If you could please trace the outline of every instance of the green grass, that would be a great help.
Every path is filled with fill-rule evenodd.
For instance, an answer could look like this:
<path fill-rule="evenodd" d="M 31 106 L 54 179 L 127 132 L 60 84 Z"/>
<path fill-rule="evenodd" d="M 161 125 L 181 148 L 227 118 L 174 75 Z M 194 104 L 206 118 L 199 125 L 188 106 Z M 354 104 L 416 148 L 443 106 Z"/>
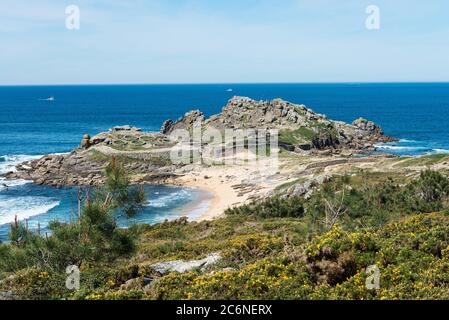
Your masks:
<path fill-rule="evenodd" d="M 288 189 L 290 187 L 300 183 L 304 181 L 304 179 L 296 179 L 282 184 L 276 187 L 275 190 L 275 191 L 279 192 L 283 190 Z"/>
<path fill-rule="evenodd" d="M 390 180 L 394 180 L 398 184 L 402 184 L 410 182 L 410 178 L 406 177 L 402 172 L 393 172 L 371 171 L 367 171 L 359 169 L 346 173 L 350 178 L 350 185 L 353 187 L 359 188 L 380 185 L 385 183 Z"/>
<path fill-rule="evenodd" d="M 89 158 L 93 161 L 94 161 L 98 163 L 107 163 L 112 158 L 96 150 L 92 149 L 90 149 L 88 155 L 89 153 Z"/>
<path fill-rule="evenodd" d="M 329 135 L 335 139 L 333 140 L 337 140 L 338 134 L 334 127 L 328 127 L 327 124 L 314 121 L 309 121 L 306 126 L 301 127 L 295 130 L 281 130 L 279 136 L 279 142 L 288 144 L 292 145 L 296 145 L 304 143 L 311 143 L 317 136 L 324 135 Z"/>
<path fill-rule="evenodd" d="M 148 152 L 148 158 L 143 159 L 130 156 L 122 155 L 113 155 L 117 160 L 124 164 L 137 163 L 150 163 L 157 166 L 166 166 L 171 165 L 170 159 L 160 156 L 156 155 L 152 155 Z M 89 158 L 98 163 L 106 163 L 111 160 L 111 156 L 106 155 L 98 150 L 92 149 L 89 152 Z"/>
<path fill-rule="evenodd" d="M 312 141 L 316 134 L 313 130 L 307 127 L 301 127 L 295 130 L 284 130 L 280 131 L 279 138 L 279 142 L 288 144 L 293 145 L 295 145 L 303 143 L 308 143 Z"/>
<path fill-rule="evenodd" d="M 395 166 L 401 167 L 418 166 L 431 166 L 441 162 L 449 160 L 449 155 L 447 154 L 433 154 L 435 155 L 430 155 L 418 157 L 404 157 L 397 159 L 401 162 L 398 162 Z"/>
<path fill-rule="evenodd" d="M 116 150 L 121 151 L 144 151 L 149 149 L 147 148 L 145 148 L 145 143 L 130 142 L 125 142 L 120 140 L 116 140 L 112 143 L 111 147 Z"/>

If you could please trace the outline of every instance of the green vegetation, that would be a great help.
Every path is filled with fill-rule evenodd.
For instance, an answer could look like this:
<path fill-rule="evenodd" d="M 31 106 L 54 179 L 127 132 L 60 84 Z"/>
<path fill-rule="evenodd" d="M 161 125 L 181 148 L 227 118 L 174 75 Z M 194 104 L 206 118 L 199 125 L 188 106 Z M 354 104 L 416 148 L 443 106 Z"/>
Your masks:
<path fill-rule="evenodd" d="M 108 136 L 111 141 L 111 147 L 116 150 L 121 151 L 148 151 L 157 148 L 167 148 L 173 146 L 175 143 L 163 137 L 158 136 L 154 135 L 136 134 L 116 134 Z"/>
<path fill-rule="evenodd" d="M 449 192 L 449 180 L 438 172 L 430 171 L 421 172 L 420 178 L 405 185 L 395 183 L 391 178 L 381 183 L 370 185 L 355 186 L 351 183 L 352 177 L 346 176 L 334 179 L 323 187 L 319 192 L 315 193 L 307 204 L 308 217 L 311 221 L 311 227 L 317 227 L 321 230 L 329 229 L 337 222 L 342 222 L 349 228 L 356 229 L 368 227 L 379 227 L 392 219 L 397 218 L 405 214 L 422 213 L 437 211 L 447 207 Z"/>
<path fill-rule="evenodd" d="M 260 203 L 256 203 L 249 205 L 245 205 L 235 208 L 229 209 L 225 212 L 230 215 L 232 214 L 255 215 L 265 218 L 282 217 L 280 218 L 293 217 L 299 218 L 304 216 L 305 212 L 302 199 L 301 198 L 293 197 L 285 199 L 281 199 L 280 197 L 272 197 Z"/>
<path fill-rule="evenodd" d="M 145 193 L 143 187 L 130 186 L 130 182 L 125 172 L 124 165 L 120 163 L 117 163 L 115 158 L 112 158 L 111 163 L 105 168 L 106 182 L 103 188 L 97 190 L 96 198 L 96 202 L 101 204 L 107 211 L 105 215 L 113 209 L 120 208 L 127 216 L 131 216 L 135 215 L 137 211 L 141 209 L 146 200 Z"/>
<path fill-rule="evenodd" d="M 132 135 L 122 134 L 115 136 L 112 140 L 112 142 L 111 147 L 117 150 L 124 151 L 141 151 L 146 149 L 148 140 L 145 140 L 141 138 L 143 137 Z"/>
<path fill-rule="evenodd" d="M 12 280 L 6 284 L 15 287 L 14 292 L 24 298 L 38 299 L 57 298 L 69 294 L 64 285 L 64 281 L 58 281 L 64 278 L 65 268 L 73 264 L 81 268 L 92 265 L 99 266 L 108 265 L 121 257 L 128 256 L 134 251 L 136 236 L 133 229 L 126 230 L 117 228 L 114 215 L 119 210 L 128 215 L 132 215 L 138 210 L 145 200 L 143 189 L 130 186 L 122 165 L 113 159 L 105 171 L 107 179 L 106 185 L 92 193 L 88 191 L 87 198 L 77 221 L 65 224 L 54 220 L 50 225 L 51 236 L 41 236 L 39 231 L 35 232 L 28 229 L 23 223 L 16 220 L 11 226 L 10 235 L 11 244 L 0 244 L 0 273 L 4 276 L 10 273 L 16 274 Z"/>
<path fill-rule="evenodd" d="M 89 158 L 97 163 L 106 164 L 110 162 L 112 157 L 105 154 L 97 150 L 93 149 L 92 149 L 88 151 L 89 153 Z M 144 161 L 140 159 L 136 158 L 132 158 L 124 155 L 121 155 L 113 157 L 119 162 L 125 165 L 131 163 L 143 163 Z"/>
<path fill-rule="evenodd" d="M 390 178 L 373 183 L 363 183 L 368 177 L 361 175 L 352 177 L 347 175 L 336 177 L 326 184 L 309 199 L 294 197 L 283 199 L 279 197 L 273 197 L 263 201 L 227 210 L 227 214 L 257 215 L 264 218 L 273 217 L 304 217 L 309 226 L 309 230 L 322 232 L 329 229 L 338 222 L 350 229 L 357 229 L 369 227 L 378 227 L 393 219 L 407 214 L 433 212 L 441 210 L 449 206 L 449 179 L 436 171 L 424 171 L 417 180 L 412 181 L 407 184 L 399 184 Z"/>
<path fill-rule="evenodd" d="M 439 172 L 425 171 L 416 179 L 360 172 L 356 175 L 334 177 L 307 200 L 295 197 L 286 198 L 279 196 L 229 210 L 223 218 L 197 223 L 184 218 L 151 226 L 142 225 L 126 230 L 117 229 L 111 215 L 116 209 L 126 210 L 126 204 L 135 202 L 137 211 L 141 196 L 123 197 L 123 189 L 134 195 L 139 191 L 130 189 L 121 166 L 110 164 L 107 185 L 92 196 L 92 200 L 85 205 L 79 222 L 71 224 L 52 223 L 52 236 L 44 237 L 29 232 L 23 224 L 15 223 L 11 230 L 11 244 L 0 245 L 0 284 L 0 291 L 11 291 L 21 298 L 118 299 L 447 299 L 449 280 L 447 273 L 449 266 L 449 179 Z M 183 273 L 158 274 L 149 265 L 161 261 L 201 259 L 213 252 L 219 252 L 222 258 L 217 264 Z M 65 266 L 74 264 L 80 267 L 81 273 L 81 289 L 75 292 L 65 289 Z M 380 290 L 370 290 L 365 286 L 367 266 L 376 265 L 380 271 Z"/>
<path fill-rule="evenodd" d="M 133 164 L 152 164 L 156 166 L 167 166 L 171 164 L 171 160 L 167 157 L 160 156 L 156 155 L 151 155 L 149 152 L 145 158 L 146 159 L 142 159 L 137 157 L 133 157 L 125 153 L 122 155 L 113 155 L 116 160 L 124 165 Z M 94 149 L 89 150 L 89 155 L 90 159 L 98 163 L 105 164 L 109 162 L 112 157 Z"/>
<path fill-rule="evenodd" d="M 449 278 L 446 271 L 449 266 L 449 217 L 443 213 L 434 213 L 410 217 L 373 231 L 368 230 L 355 232 L 344 231 L 337 226 L 320 236 L 316 237 L 304 248 L 292 245 L 286 239 L 283 243 L 284 250 L 269 253 L 255 262 L 246 264 L 239 269 L 218 271 L 214 273 L 204 273 L 192 272 L 181 274 L 173 273 L 160 279 L 149 294 L 150 298 L 176 299 L 361 299 L 446 299 L 449 288 Z M 375 264 L 380 270 L 380 290 L 368 290 L 365 284 L 367 267 Z"/>
<path fill-rule="evenodd" d="M 279 136 L 279 142 L 294 145 L 311 142 L 315 138 L 316 134 L 313 130 L 307 127 L 301 127 L 295 130 L 284 130 L 280 131 Z"/>
<path fill-rule="evenodd" d="M 284 183 L 278 186 L 277 186 L 275 190 L 279 192 L 299 183 L 302 182 L 303 179 L 294 179 L 294 180 Z"/>
<path fill-rule="evenodd" d="M 429 166 L 434 165 L 441 162 L 449 160 L 449 158 L 448 154 L 435 154 L 426 156 L 418 157 L 406 157 L 399 159 L 403 161 L 398 162 L 397 166 L 401 167 L 420 166 Z"/>
<path fill-rule="evenodd" d="M 309 144 L 317 146 L 321 143 L 319 140 L 324 138 L 336 142 L 338 141 L 338 135 L 337 131 L 334 127 L 330 127 L 326 124 L 318 122 L 314 122 L 310 121 L 306 126 L 302 126 L 295 130 L 284 129 L 279 132 L 279 142 L 285 144 L 292 145 Z"/>
<path fill-rule="evenodd" d="M 244 248 L 257 256 L 258 260 L 238 264 L 238 268 L 219 270 L 213 273 L 190 272 L 181 275 L 174 273 L 160 279 L 150 293 L 152 298 L 177 299 L 410 299 L 446 299 L 449 283 L 444 274 L 449 264 L 449 218 L 444 212 L 428 214 L 423 213 L 446 208 L 448 196 L 448 179 L 437 172 L 426 171 L 416 180 L 406 185 L 396 185 L 391 179 L 363 188 L 352 188 L 352 179 L 347 176 L 334 179 L 308 201 L 270 199 L 261 203 L 246 206 L 228 211 L 229 217 L 246 216 L 255 226 L 263 221 L 273 227 L 268 235 L 262 238 L 271 242 L 270 246 L 254 240 L 235 249 L 236 253 Z M 365 285 L 367 267 L 374 264 L 381 269 L 381 290 L 368 290 Z M 291 211 L 287 210 L 296 201 L 295 212 L 301 212 L 303 217 L 299 219 L 283 218 L 291 216 Z M 272 246 L 271 250 L 265 251 L 260 249 Z M 275 204 L 282 202 L 277 211 Z M 255 254 L 261 251 L 266 254 Z"/>

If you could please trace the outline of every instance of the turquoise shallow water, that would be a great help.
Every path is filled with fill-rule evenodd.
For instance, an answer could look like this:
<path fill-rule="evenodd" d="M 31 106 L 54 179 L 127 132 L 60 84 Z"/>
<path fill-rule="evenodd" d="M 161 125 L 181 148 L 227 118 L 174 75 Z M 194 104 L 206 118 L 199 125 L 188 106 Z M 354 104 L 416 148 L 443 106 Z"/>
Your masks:
<path fill-rule="evenodd" d="M 232 95 L 248 96 L 257 99 L 270 99 L 279 97 L 292 102 L 305 104 L 309 107 L 334 119 L 350 122 L 359 117 L 370 119 L 381 125 L 387 134 L 400 138 L 400 142 L 379 146 L 379 150 L 400 155 L 416 155 L 449 152 L 449 83 L 408 84 L 393 84 L 240 84 L 194 85 L 50 86 L 34 86 L 0 87 L 0 172 L 8 172 L 16 164 L 43 154 L 67 152 L 77 146 L 84 133 L 96 134 L 113 126 L 127 124 L 140 127 L 145 130 L 156 131 L 167 118 L 176 119 L 191 109 L 200 109 L 208 115 L 218 113 Z M 38 186 L 22 181 L 2 181 L 0 183 L 0 239 L 4 239 L 9 225 L 16 213 L 20 218 L 29 218 L 31 226 L 39 221 L 44 225 L 52 219 L 69 220 L 74 204 L 74 191 L 69 189 L 56 189 Z M 150 201 L 145 211 L 133 220 L 118 219 L 122 226 L 140 222 L 152 223 L 181 215 L 184 206 L 195 201 L 200 196 L 196 190 L 164 187 L 149 187 Z"/>

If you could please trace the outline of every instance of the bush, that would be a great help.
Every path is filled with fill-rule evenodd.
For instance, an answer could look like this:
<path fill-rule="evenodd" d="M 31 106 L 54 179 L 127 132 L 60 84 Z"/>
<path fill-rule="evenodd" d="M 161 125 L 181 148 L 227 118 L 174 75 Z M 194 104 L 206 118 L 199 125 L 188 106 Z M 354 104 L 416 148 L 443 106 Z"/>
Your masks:
<path fill-rule="evenodd" d="M 232 215 L 236 214 L 249 215 L 254 215 L 259 216 L 263 218 L 281 218 L 294 217 L 296 218 L 303 217 L 305 213 L 302 199 L 298 197 L 291 197 L 287 199 L 282 199 L 279 197 L 272 197 L 258 203 L 253 203 L 248 205 L 244 205 L 239 207 L 226 210 L 225 214 Z"/>
<path fill-rule="evenodd" d="M 193 272 L 182 274 L 172 273 L 157 280 L 149 293 L 149 298 L 158 299 L 446 299 L 449 288 L 449 236 L 449 217 L 441 213 L 434 213 L 415 216 L 391 223 L 377 230 L 350 232 L 336 226 L 329 231 L 313 239 L 296 257 L 286 255 L 280 248 L 262 258 L 244 265 L 237 269 L 226 269 L 204 274 Z M 376 264 L 380 270 L 380 290 L 371 290 L 366 287 L 366 267 Z"/>
<path fill-rule="evenodd" d="M 441 210 L 447 206 L 449 191 L 449 179 L 440 173 L 433 171 L 423 171 L 418 179 L 406 185 L 400 185 L 389 179 L 383 183 L 358 187 L 351 186 L 350 180 L 347 176 L 336 178 L 312 196 L 306 207 L 308 219 L 322 230 L 329 230 L 338 220 L 343 227 L 352 228 L 378 227 L 405 214 L 420 213 L 427 213 Z"/>

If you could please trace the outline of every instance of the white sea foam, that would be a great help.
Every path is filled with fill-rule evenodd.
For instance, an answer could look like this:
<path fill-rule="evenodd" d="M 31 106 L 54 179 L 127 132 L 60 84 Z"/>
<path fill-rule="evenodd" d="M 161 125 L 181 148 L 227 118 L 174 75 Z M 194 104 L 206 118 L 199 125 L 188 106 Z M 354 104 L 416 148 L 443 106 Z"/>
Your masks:
<path fill-rule="evenodd" d="M 7 180 L 3 178 L 0 178 L 0 191 L 6 189 L 23 185 L 30 183 L 31 183 L 31 181 L 19 179 L 17 180 Z"/>
<path fill-rule="evenodd" d="M 375 147 L 379 149 L 389 150 L 404 151 L 414 151 L 426 149 L 424 147 L 416 146 L 417 147 L 407 146 L 402 146 L 390 145 L 376 144 Z"/>
<path fill-rule="evenodd" d="M 438 154 L 449 154 L 449 149 L 437 148 L 432 148 L 431 146 L 419 145 L 397 145 L 395 144 L 382 143 L 374 145 L 379 150 L 388 150 L 394 152 L 398 152 L 402 154 L 406 154 L 410 153 L 410 155 L 415 156 L 429 155 Z M 416 141 L 403 139 L 399 142 L 411 143 Z"/>
<path fill-rule="evenodd" d="M 33 160 L 38 159 L 42 157 L 41 155 L 3 155 L 5 156 L 0 156 L 1 161 L 0 164 L 0 174 L 6 173 L 9 172 L 17 170 L 15 169 L 16 165 L 20 164 L 20 163 Z"/>
<path fill-rule="evenodd" d="M 47 154 L 51 156 L 52 155 L 67 155 L 71 153 L 67 152 L 60 152 L 58 153 L 51 153 Z M 38 157 L 42 157 L 44 156 L 40 156 Z"/>
<path fill-rule="evenodd" d="M 437 149 L 432 149 L 432 152 L 430 153 L 435 154 L 449 154 L 449 150 L 445 149 L 441 149 L 435 148 Z"/>
<path fill-rule="evenodd" d="M 9 223 L 14 222 L 15 217 L 17 214 L 18 219 L 21 220 L 27 219 L 31 217 L 43 214 L 47 212 L 61 203 L 54 199 L 45 197 L 37 196 L 23 196 L 21 197 L 8 198 L 2 197 L 0 199 L 0 225 Z"/>
<path fill-rule="evenodd" d="M 184 189 L 171 193 L 167 195 L 161 196 L 153 200 L 150 195 L 150 199 L 147 204 L 148 207 L 158 208 L 162 208 L 170 206 L 172 203 L 182 199 L 190 198 L 191 196 L 190 192 L 187 190 Z"/>
<path fill-rule="evenodd" d="M 37 155 L 5 155 L 0 157 L 0 175 L 8 172 L 12 172 L 16 171 L 16 166 L 20 163 L 33 160 L 38 159 L 43 156 Z M 3 178 L 0 178 L 0 191 L 7 189 L 11 187 L 15 187 L 30 183 L 30 181 L 20 179 L 14 180 L 7 180 Z"/>
<path fill-rule="evenodd" d="M 14 180 L 7 180 L 0 177 L 0 225 L 7 224 L 13 222 L 16 215 L 20 221 L 35 216 L 43 214 L 55 207 L 59 205 L 60 202 L 52 198 L 37 196 L 26 196 L 12 197 L 2 193 L 7 189 L 27 184 L 32 182 L 20 179 Z M 20 163 L 37 159 L 43 156 L 37 155 L 5 155 L 0 157 L 0 174 L 15 171 L 15 167 Z"/>

